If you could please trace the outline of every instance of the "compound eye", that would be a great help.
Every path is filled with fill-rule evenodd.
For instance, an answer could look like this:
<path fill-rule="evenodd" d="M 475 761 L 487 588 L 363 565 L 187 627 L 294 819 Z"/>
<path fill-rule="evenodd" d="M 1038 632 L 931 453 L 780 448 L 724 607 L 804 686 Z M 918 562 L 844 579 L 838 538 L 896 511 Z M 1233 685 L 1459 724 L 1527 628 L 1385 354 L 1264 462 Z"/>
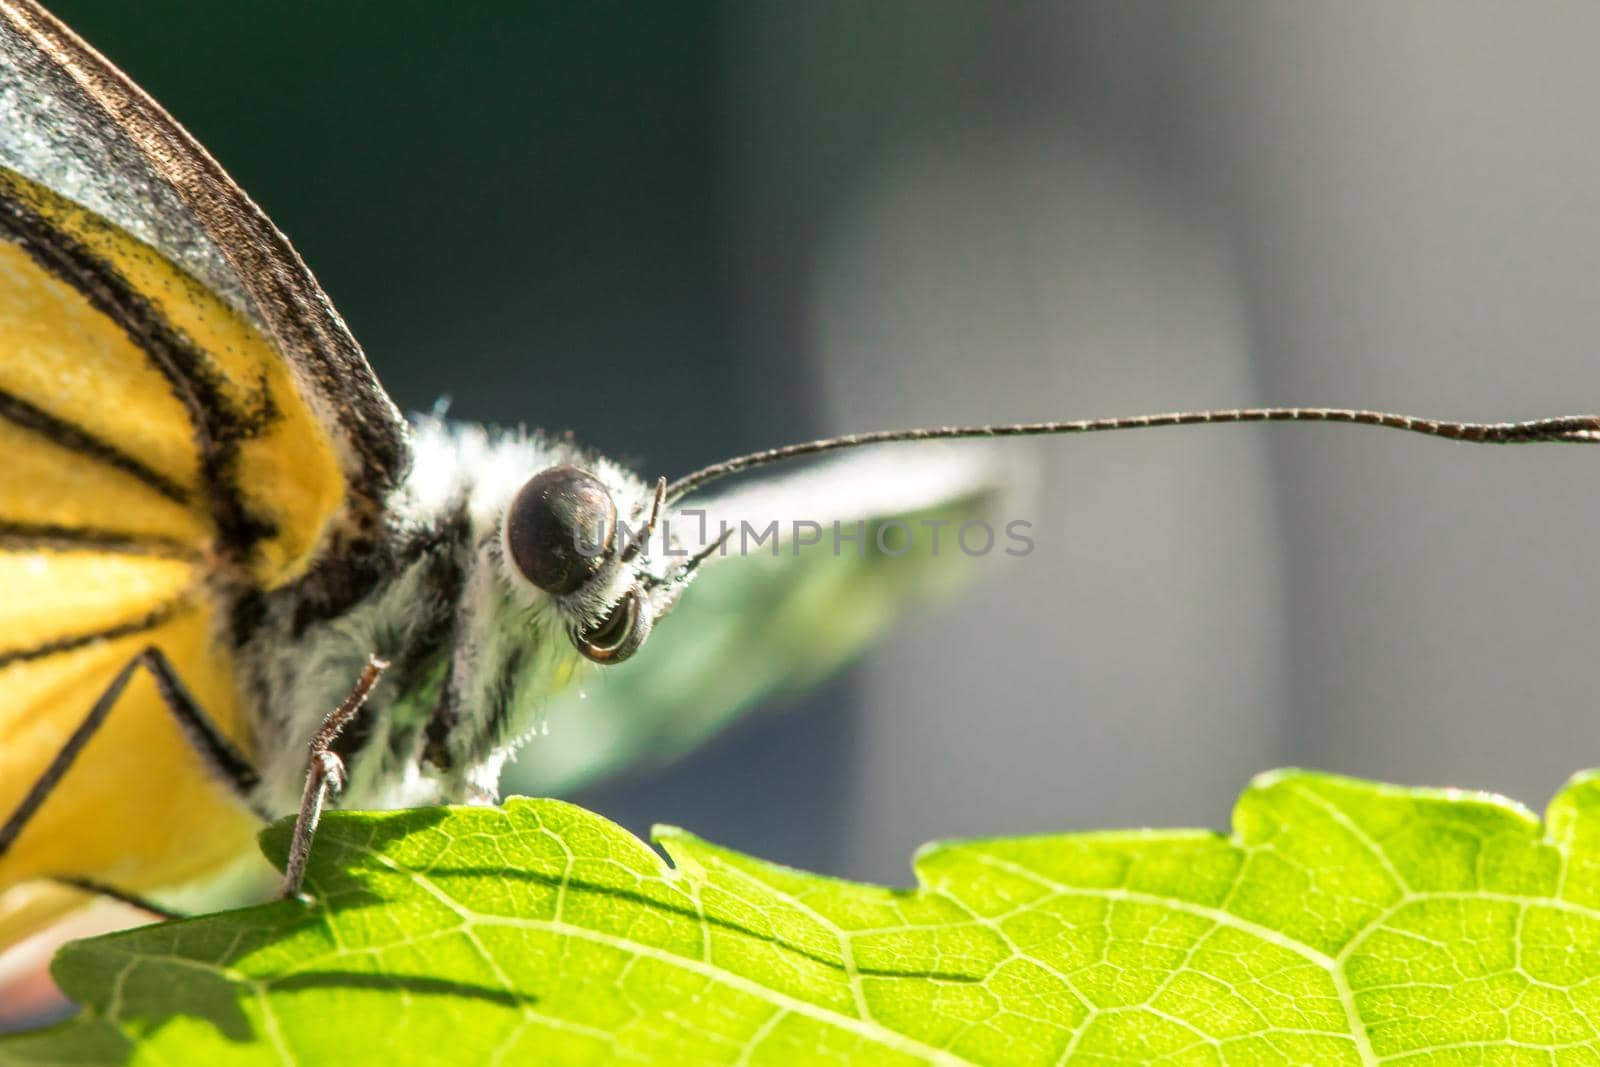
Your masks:
<path fill-rule="evenodd" d="M 588 471 L 563 464 L 546 469 L 530 478 L 511 502 L 505 520 L 505 546 L 513 564 L 526 580 L 547 593 L 566 595 L 577 591 L 602 567 L 611 554 L 617 519 L 616 507 L 602 483 Z"/>
<path fill-rule="evenodd" d="M 580 653 L 592 661 L 601 664 L 617 663 L 629 658 L 641 645 L 649 629 L 648 617 L 642 608 L 640 594 L 636 588 L 629 590 L 595 626 L 589 629 L 575 631 L 573 635 L 574 644 Z"/>

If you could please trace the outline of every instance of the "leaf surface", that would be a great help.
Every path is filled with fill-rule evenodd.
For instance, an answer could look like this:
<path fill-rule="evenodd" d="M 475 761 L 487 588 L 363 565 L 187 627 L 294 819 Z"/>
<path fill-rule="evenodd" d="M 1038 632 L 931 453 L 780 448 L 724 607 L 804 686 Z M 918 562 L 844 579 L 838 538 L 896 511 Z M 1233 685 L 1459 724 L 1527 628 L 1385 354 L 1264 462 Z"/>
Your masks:
<path fill-rule="evenodd" d="M 1600 1062 L 1600 781 L 1580 775 L 1554 800 L 1544 825 L 1522 807 L 1488 794 L 1403 789 L 1297 771 L 1261 776 L 1240 798 L 1231 837 L 1203 831 L 1131 831 L 933 844 L 918 854 L 912 891 L 851 884 L 766 864 L 667 828 L 655 836 L 673 863 L 603 818 L 560 801 L 511 799 L 505 807 L 330 815 L 318 840 L 309 884 L 322 904 L 278 903 L 73 943 L 57 958 L 56 975 L 86 1014 L 52 1030 L 0 1043 L 0 1063 L 804 1063 L 1539 1064 Z M 265 835 L 268 853 L 281 860 L 285 826 Z"/>

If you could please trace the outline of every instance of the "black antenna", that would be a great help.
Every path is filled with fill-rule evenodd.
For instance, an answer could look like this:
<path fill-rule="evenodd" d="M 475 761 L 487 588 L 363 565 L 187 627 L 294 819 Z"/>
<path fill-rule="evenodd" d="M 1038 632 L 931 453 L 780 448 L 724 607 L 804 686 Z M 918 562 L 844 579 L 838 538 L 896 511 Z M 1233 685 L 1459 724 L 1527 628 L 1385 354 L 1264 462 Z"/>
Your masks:
<path fill-rule="evenodd" d="M 1600 415 L 1574 415 L 1515 422 L 1484 423 L 1436 420 L 1370 410 L 1304 407 L 1270 407 L 1182 412 L 1068 421 L 956 427 L 939 427 L 849 434 L 755 452 L 708 465 L 667 485 L 664 496 L 670 505 L 705 485 L 720 478 L 791 459 L 875 444 L 932 440 L 1073 434 L 1198 424 L 1288 421 L 1327 422 L 1377 426 L 1456 441 L 1498 444 L 1556 441 L 1600 442 Z"/>

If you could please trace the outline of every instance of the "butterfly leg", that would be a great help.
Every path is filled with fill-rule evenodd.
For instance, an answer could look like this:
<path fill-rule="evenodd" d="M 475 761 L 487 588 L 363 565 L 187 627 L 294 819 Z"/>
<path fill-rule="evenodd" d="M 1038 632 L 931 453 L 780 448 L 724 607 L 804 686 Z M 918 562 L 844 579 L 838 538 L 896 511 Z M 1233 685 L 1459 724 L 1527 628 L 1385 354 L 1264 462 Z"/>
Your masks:
<path fill-rule="evenodd" d="M 340 705 L 329 714 L 310 742 L 306 781 L 288 855 L 280 896 L 285 899 L 299 897 L 314 836 L 327 798 L 342 790 L 344 783 L 344 764 L 331 747 L 342 731 L 357 715 L 389 663 L 374 654 L 369 660 L 351 691 Z"/>
<path fill-rule="evenodd" d="M 0 826 L 0 856 L 6 852 L 56 788 L 104 722 L 137 669 L 143 667 L 154 679 L 158 693 L 185 735 L 215 777 L 229 785 L 240 799 L 248 804 L 259 781 L 258 774 L 243 753 L 213 723 L 191 695 L 162 651 L 152 645 L 133 658 L 118 672 L 15 809 Z"/>

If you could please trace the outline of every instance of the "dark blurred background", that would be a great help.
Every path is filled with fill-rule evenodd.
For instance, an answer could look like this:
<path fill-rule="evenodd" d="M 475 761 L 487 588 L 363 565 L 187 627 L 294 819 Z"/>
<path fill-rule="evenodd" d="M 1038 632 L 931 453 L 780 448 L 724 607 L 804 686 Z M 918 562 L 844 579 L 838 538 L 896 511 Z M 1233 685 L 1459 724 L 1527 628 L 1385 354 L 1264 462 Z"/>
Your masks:
<path fill-rule="evenodd" d="M 957 421 L 1038 419 L 1271 403 L 1381 406 L 1426 415 L 1507 419 L 1600 408 L 1600 137 L 1600 7 L 1584 3 L 1247 4 L 847 2 L 680 4 L 54 2 L 53 8 L 185 122 L 298 244 L 404 408 L 425 410 L 446 394 L 457 418 L 566 430 L 655 474 L 818 433 Z M 1571 770 L 1599 762 L 1596 454 L 1573 448 L 1475 449 L 1350 428 L 1283 426 L 1179 431 L 1041 443 L 1036 451 L 1038 553 L 994 565 L 965 600 L 911 621 L 860 666 L 796 709 L 752 717 L 693 758 L 575 798 L 639 830 L 666 820 L 756 854 L 835 873 L 904 883 L 910 851 L 926 838 L 1150 823 L 1220 825 L 1250 773 L 1287 762 L 1403 781 L 1504 789 L 1538 808 Z"/>

